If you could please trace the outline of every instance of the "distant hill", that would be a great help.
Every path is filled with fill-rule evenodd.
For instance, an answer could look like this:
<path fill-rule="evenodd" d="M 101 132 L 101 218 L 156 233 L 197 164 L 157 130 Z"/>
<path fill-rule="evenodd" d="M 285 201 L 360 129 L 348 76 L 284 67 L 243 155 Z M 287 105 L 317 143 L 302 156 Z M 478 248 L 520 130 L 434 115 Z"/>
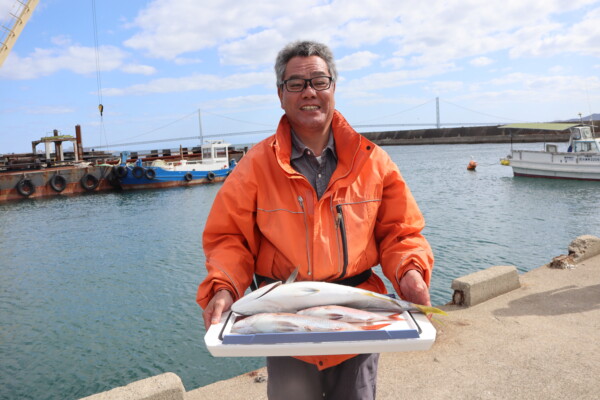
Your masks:
<path fill-rule="evenodd" d="M 600 120 L 600 113 L 594 113 L 592 114 L 587 116 L 583 116 L 581 118 L 575 118 L 567 120 L 557 122 L 581 122 L 581 119 L 582 119 L 585 123 L 585 121 L 589 121 L 591 120 L 596 121 Z"/>

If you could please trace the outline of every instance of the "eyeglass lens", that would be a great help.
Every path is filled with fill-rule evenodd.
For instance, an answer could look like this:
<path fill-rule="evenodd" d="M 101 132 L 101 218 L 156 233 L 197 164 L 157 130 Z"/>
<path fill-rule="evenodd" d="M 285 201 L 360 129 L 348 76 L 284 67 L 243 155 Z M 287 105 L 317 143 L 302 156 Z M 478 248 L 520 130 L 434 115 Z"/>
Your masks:
<path fill-rule="evenodd" d="M 297 78 L 291 79 L 284 81 L 287 90 L 291 92 L 300 92 L 304 90 L 309 83 L 312 88 L 318 91 L 326 90 L 330 87 L 331 83 L 331 78 L 326 76 L 321 77 L 316 77 L 308 79 Z"/>

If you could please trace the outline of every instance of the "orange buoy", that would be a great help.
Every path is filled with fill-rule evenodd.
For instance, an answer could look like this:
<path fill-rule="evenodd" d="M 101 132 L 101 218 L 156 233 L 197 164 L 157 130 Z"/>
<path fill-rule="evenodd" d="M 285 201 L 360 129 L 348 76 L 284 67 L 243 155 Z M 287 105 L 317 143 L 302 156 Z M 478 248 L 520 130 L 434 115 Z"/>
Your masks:
<path fill-rule="evenodd" d="M 477 163 L 473 160 L 471 160 L 468 165 L 467 168 L 467 170 L 474 171 L 476 169 L 477 165 Z"/>

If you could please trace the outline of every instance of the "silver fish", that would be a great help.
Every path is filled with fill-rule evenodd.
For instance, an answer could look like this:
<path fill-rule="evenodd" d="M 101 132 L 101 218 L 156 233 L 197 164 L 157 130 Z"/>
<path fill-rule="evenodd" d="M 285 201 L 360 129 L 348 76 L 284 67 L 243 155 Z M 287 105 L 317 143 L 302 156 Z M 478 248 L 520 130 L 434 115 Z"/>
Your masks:
<path fill-rule="evenodd" d="M 294 313 L 302 309 L 319 306 L 332 305 L 340 305 L 359 309 L 389 311 L 396 313 L 400 313 L 407 310 L 420 311 L 427 314 L 435 313 L 445 315 L 445 312 L 434 307 L 418 305 L 374 292 L 353 287 L 326 282 L 303 281 L 283 284 L 279 282 L 272 283 L 246 295 L 238 300 L 232 305 L 231 310 L 238 314 L 245 315 L 251 315 L 259 313 L 288 312 Z"/>
<path fill-rule="evenodd" d="M 335 332 L 342 331 L 373 330 L 387 326 L 388 324 L 361 326 L 354 325 L 346 322 L 329 320 L 324 318 L 306 316 L 290 313 L 260 313 L 235 321 L 230 332 L 238 334 L 273 333 L 302 332 Z"/>
<path fill-rule="evenodd" d="M 310 316 L 351 323 L 372 324 L 376 322 L 387 322 L 389 323 L 404 320 L 398 313 L 386 315 L 384 315 L 368 311 L 343 306 L 332 305 L 326 306 L 313 307 L 301 310 L 296 313 L 300 315 Z"/>

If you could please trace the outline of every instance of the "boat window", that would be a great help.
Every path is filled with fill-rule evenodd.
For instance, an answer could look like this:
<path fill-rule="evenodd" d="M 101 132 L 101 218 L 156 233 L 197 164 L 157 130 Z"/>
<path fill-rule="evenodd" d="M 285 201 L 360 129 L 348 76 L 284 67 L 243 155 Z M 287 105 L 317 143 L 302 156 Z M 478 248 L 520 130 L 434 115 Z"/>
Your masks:
<path fill-rule="evenodd" d="M 219 147 L 215 148 L 215 154 L 216 158 L 226 158 L 227 156 L 226 148 L 224 147 Z"/>
<path fill-rule="evenodd" d="M 587 127 L 583 127 L 585 128 L 580 128 L 581 130 L 582 135 L 583 139 L 591 139 L 592 137 L 591 130 Z"/>
<path fill-rule="evenodd" d="M 588 152 L 592 151 L 592 143 L 590 142 L 578 142 L 577 144 L 576 142 L 575 151 L 578 152 Z"/>
<path fill-rule="evenodd" d="M 202 155 L 203 159 L 211 159 L 212 157 L 211 150 L 213 150 L 209 147 L 207 148 L 203 148 L 202 151 Z"/>
<path fill-rule="evenodd" d="M 578 128 L 573 128 L 572 131 L 572 138 L 576 140 L 582 139 L 581 138 L 580 129 Z"/>

